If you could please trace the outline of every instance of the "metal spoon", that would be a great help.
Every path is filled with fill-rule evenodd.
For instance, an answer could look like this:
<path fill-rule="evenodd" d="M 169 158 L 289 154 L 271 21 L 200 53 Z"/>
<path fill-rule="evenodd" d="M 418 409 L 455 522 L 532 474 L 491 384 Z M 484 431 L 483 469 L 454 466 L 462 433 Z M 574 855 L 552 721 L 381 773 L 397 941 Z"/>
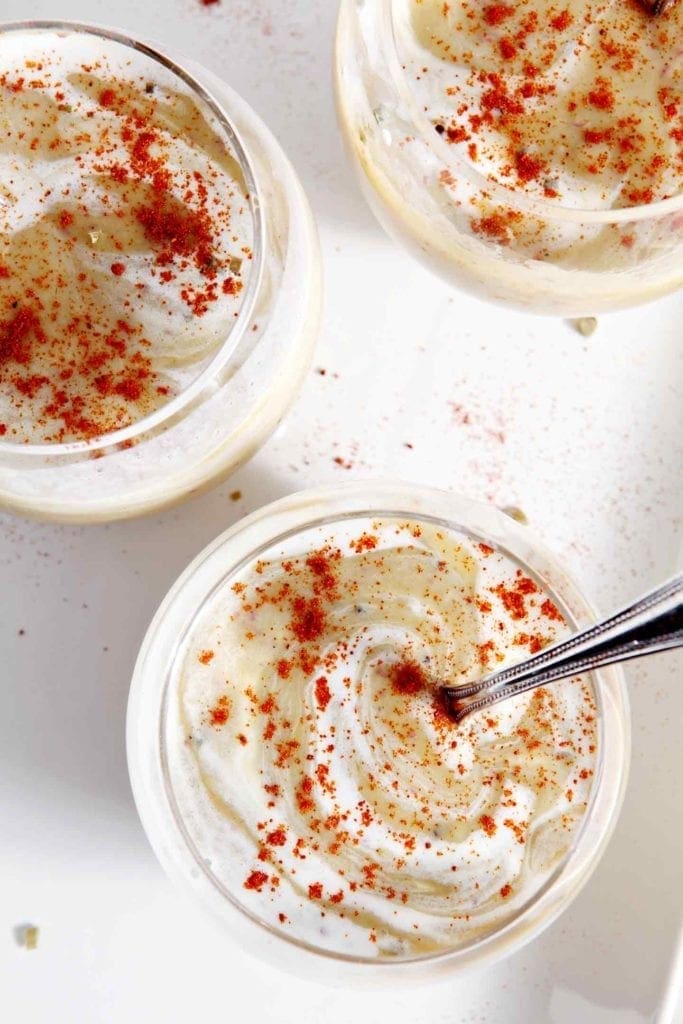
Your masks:
<path fill-rule="evenodd" d="M 646 0 L 647 5 L 655 16 L 662 14 L 674 4 L 675 0 Z"/>
<path fill-rule="evenodd" d="M 612 663 L 628 660 L 683 645 L 683 574 L 675 577 L 609 618 L 570 637 L 517 664 L 489 674 L 478 681 L 460 686 L 443 686 L 442 691 L 446 706 L 454 721 L 460 722 L 471 713 L 532 689 Z"/>
<path fill-rule="evenodd" d="M 657 16 L 664 13 L 673 6 L 676 0 L 640 0 L 641 5 L 653 16 Z"/>

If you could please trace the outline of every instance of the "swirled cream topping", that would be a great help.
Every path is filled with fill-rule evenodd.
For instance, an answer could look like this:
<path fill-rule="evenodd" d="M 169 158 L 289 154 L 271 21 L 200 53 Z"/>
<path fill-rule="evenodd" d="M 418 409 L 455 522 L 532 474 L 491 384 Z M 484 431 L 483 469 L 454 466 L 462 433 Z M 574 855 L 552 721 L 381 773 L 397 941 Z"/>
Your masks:
<path fill-rule="evenodd" d="M 0 441 L 57 442 L 92 439 L 129 425 L 168 402 L 198 375 L 228 336 L 240 307 L 252 253 L 253 224 L 245 180 L 224 128 L 205 102 L 170 68 L 132 47 L 85 32 L 17 31 L 0 32 Z"/>
<path fill-rule="evenodd" d="M 568 850 L 587 807 L 597 755 L 594 694 L 588 683 L 575 679 L 513 699 L 456 727 L 439 703 L 437 683 L 464 681 L 555 641 L 566 629 L 556 605 L 514 561 L 485 544 L 435 524 L 386 518 L 312 528 L 267 551 L 228 578 L 193 625 L 178 666 L 167 726 L 167 756 L 176 809 L 206 871 L 248 912 L 286 936 L 326 950 L 368 958 L 409 958 L 454 948 L 500 927 L 543 886 Z"/>
<path fill-rule="evenodd" d="M 406 0 L 396 5 L 400 59 L 421 112 L 463 160 L 492 179 L 516 190 L 578 208 L 612 208 L 644 205 L 678 194 L 683 186 L 683 6 L 676 4 L 656 19 L 639 0 L 511 0 L 499 3 L 468 0 Z"/>

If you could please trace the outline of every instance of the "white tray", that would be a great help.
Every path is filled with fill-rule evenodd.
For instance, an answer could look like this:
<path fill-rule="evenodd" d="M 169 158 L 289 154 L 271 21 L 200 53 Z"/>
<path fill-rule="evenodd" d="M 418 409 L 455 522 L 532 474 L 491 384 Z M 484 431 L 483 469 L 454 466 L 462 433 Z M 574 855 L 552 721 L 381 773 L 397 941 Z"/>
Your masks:
<path fill-rule="evenodd" d="M 631 313 L 606 317 L 588 340 L 560 321 L 539 320 L 487 307 L 450 291 L 399 252 L 381 232 L 361 200 L 341 147 L 332 107 L 329 65 L 335 6 L 333 0 L 227 0 L 204 9 L 199 1 L 33 0 L 31 16 L 89 19 L 131 29 L 194 57 L 228 79 L 265 118 L 293 157 L 319 217 L 327 274 L 326 317 L 315 371 L 278 436 L 225 487 L 159 517 L 106 527 L 61 529 L 0 516 L 0 823 L 0 893 L 4 934 L 0 939 L 0 1016 L 8 1022 L 90 1024 L 246 1020 L 262 1024 L 428 1024 L 672 1024 L 683 973 L 675 967 L 682 908 L 683 821 L 680 796 L 683 660 L 671 654 L 629 670 L 634 718 L 634 752 L 630 786 L 616 834 L 598 871 L 574 906 L 533 944 L 501 966 L 437 987 L 397 993 L 335 992 L 265 969 L 233 947 L 199 911 L 183 902 L 160 873 L 137 820 L 126 778 L 123 733 L 127 686 L 139 641 L 159 599 L 186 562 L 233 519 L 286 492 L 330 480 L 377 475 L 424 481 L 525 510 L 534 529 L 568 562 L 595 603 L 607 611 L 673 572 L 680 565 L 675 526 L 681 509 L 683 376 L 682 295 Z M 12 928 L 26 921 L 41 926 L 39 948 L 30 953 L 14 944 Z M 26 16 L 24 0 L 3 0 L 0 15 L 7 20 Z M 354 464 L 348 471 L 334 463 L 335 455 Z"/>

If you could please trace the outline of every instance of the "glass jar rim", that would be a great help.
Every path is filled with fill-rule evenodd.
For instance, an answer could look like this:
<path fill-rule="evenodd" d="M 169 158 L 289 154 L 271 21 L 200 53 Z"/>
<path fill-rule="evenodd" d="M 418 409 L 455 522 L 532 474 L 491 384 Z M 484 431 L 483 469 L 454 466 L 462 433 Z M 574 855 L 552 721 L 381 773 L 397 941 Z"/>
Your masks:
<path fill-rule="evenodd" d="M 246 182 L 253 227 L 252 258 L 249 277 L 238 313 L 228 335 L 206 367 L 176 396 L 156 410 L 144 416 L 125 427 L 85 440 L 57 443 L 17 443 L 0 439 L 0 454 L 11 457 L 62 458 L 95 457 L 128 445 L 149 434 L 166 428 L 196 402 L 218 374 L 225 370 L 247 332 L 254 310 L 264 274 L 265 254 L 265 219 L 255 172 L 245 144 L 219 100 L 184 67 L 155 47 L 124 32 L 96 24 L 77 21 L 46 19 L 26 20 L 0 23 L 0 37 L 11 32 L 39 32 L 72 33 L 93 36 L 130 48 L 157 63 L 180 79 L 208 108 L 219 124 L 233 150 Z"/>
<path fill-rule="evenodd" d="M 658 219 L 670 214 L 683 211 L 683 188 L 677 195 L 651 203 L 616 209 L 599 209 L 568 207 L 550 200 L 525 194 L 502 182 L 490 179 L 469 164 L 451 148 L 426 117 L 416 100 L 408 84 L 400 58 L 397 34 L 397 9 L 395 0 L 378 0 L 381 29 L 389 43 L 388 51 L 385 55 L 393 83 L 409 113 L 418 135 L 442 164 L 470 180 L 474 184 L 510 208 L 522 208 L 528 215 L 535 215 L 545 220 L 584 224 L 622 224 Z"/>
<path fill-rule="evenodd" d="M 598 711 L 598 764 L 585 815 L 566 854 L 540 888 L 501 926 L 460 946 L 422 956 L 394 959 L 365 958 L 324 949 L 312 943 L 285 934 L 244 906 L 214 875 L 189 834 L 174 795 L 165 742 L 169 697 L 183 649 L 199 616 L 233 575 L 282 541 L 313 528 L 357 518 L 408 517 L 440 524 L 486 542 L 497 542 L 498 550 L 512 558 L 541 583 L 573 625 L 577 617 L 568 604 L 569 599 L 582 616 L 595 620 L 594 612 L 553 555 L 525 534 L 525 528 L 494 507 L 444 491 L 403 483 L 363 481 L 300 492 L 267 505 L 246 517 L 219 536 L 184 571 L 168 593 L 149 628 L 138 657 L 131 687 L 127 723 L 129 770 L 138 809 L 144 824 L 147 820 L 136 770 L 140 751 L 150 746 L 150 733 L 142 741 L 138 708 L 144 690 L 155 689 L 154 708 L 147 708 L 149 726 L 153 729 L 158 792 L 165 800 L 166 847 L 171 832 L 186 856 L 185 882 L 190 870 L 200 873 L 214 897 L 220 895 L 224 911 L 235 912 L 286 945 L 332 962 L 356 965 L 363 970 L 380 967 L 392 970 L 428 968 L 495 955 L 495 951 L 521 934 L 528 940 L 561 910 L 567 899 L 551 914 L 556 888 L 577 872 L 576 853 L 582 854 L 585 879 L 595 865 L 614 826 L 625 786 L 628 746 L 628 704 L 621 670 L 613 667 L 590 673 Z M 538 569 L 496 539 L 507 533 L 526 552 L 535 556 L 560 579 L 562 590 L 548 583 Z M 187 586 L 201 576 L 200 602 L 181 609 L 169 632 L 168 617 L 176 606 L 187 605 Z M 617 755 L 609 790 L 605 791 L 609 742 Z M 163 668 L 147 673 L 145 664 L 155 652 Z M 428 512 L 427 506 L 440 504 L 443 510 L 452 505 L 450 516 Z M 245 540 L 260 530 L 265 536 L 247 549 Z M 321 514 L 313 511 L 337 503 L 343 508 Z M 595 814 L 603 818 L 596 840 Z M 614 711 L 612 698 L 616 692 L 621 713 Z M 549 905 L 549 917 L 542 913 L 545 904 Z M 605 735 L 611 713 L 610 736 Z M 474 528 L 467 520 L 484 523 Z M 533 915 L 541 918 L 534 928 Z"/>

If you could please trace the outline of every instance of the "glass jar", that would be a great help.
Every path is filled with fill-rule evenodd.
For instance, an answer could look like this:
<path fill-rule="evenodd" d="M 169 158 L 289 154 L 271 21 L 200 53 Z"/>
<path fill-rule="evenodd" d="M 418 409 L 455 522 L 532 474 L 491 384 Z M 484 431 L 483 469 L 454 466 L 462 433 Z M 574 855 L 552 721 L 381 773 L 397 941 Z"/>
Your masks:
<path fill-rule="evenodd" d="M 239 849 L 246 826 L 230 823 L 215 843 L 195 797 L 205 783 L 204 772 L 186 771 L 189 746 L 206 743 L 186 714 L 187 666 L 225 676 L 219 648 L 204 650 L 204 625 L 220 605 L 219 622 L 227 621 L 224 596 L 246 593 L 237 579 L 249 564 L 257 566 L 259 593 L 266 595 L 270 551 L 295 549 L 312 530 L 356 536 L 366 521 L 408 522 L 410 528 L 454 530 L 490 555 L 495 548 L 552 598 L 571 629 L 594 621 L 595 615 L 565 571 L 526 529 L 499 510 L 452 494 L 404 484 L 361 482 L 294 494 L 253 513 L 223 534 L 193 561 L 171 589 L 150 626 L 137 661 L 129 699 L 127 733 L 129 771 L 137 807 L 149 839 L 167 873 L 224 923 L 235 942 L 275 964 L 315 979 L 370 984 L 413 982 L 455 974 L 466 966 L 485 963 L 510 954 L 541 931 L 574 899 L 599 861 L 616 822 L 625 787 L 630 737 L 627 700 L 622 673 L 612 666 L 590 676 L 597 710 L 597 756 L 586 808 L 560 861 L 552 861 L 544 882 L 529 898 L 459 946 L 418 955 L 382 956 L 367 942 L 368 956 L 343 952 L 344 943 L 331 942 L 331 913 L 324 914 L 319 941 L 291 933 L 289 915 L 264 914 L 247 890 L 267 880 L 269 857 L 254 862 L 259 869 L 242 883 L 250 868 L 242 864 Z M 265 785 L 267 757 L 258 722 L 259 695 L 256 668 L 249 676 L 247 718 L 253 713 L 256 731 L 243 748 L 260 768 L 256 789 L 279 790 Z M 287 693 L 294 683 L 286 670 L 269 699 L 269 708 L 281 701 L 290 718 L 296 714 Z M 211 713 L 211 723 L 237 729 L 236 709 L 220 698 Z M 250 807 L 248 773 L 232 768 L 229 777 L 241 779 L 238 790 L 244 808 Z M 303 862 L 295 860 L 298 889 L 307 891 Z M 364 532 L 354 550 L 372 549 L 372 539 Z M 225 797 L 212 791 L 210 807 L 225 807 Z M 273 834 L 275 856 L 284 855 L 283 840 Z M 327 569 L 316 564 L 317 579 L 325 587 Z M 338 724 L 332 731 L 340 744 L 347 731 Z M 215 764 L 215 748 L 206 752 L 206 765 Z M 348 789 L 335 778 L 334 785 L 348 797 Z M 364 777 L 374 768 L 363 760 Z M 428 570 L 422 580 L 427 587 L 432 581 Z M 293 718 L 287 736 L 296 734 Z"/>
<path fill-rule="evenodd" d="M 304 192 L 282 149 L 260 119 L 232 89 L 204 68 L 166 56 L 145 43 L 110 30 L 73 23 L 33 21 L 0 27 L 0 60 L 46 50 L 77 67 L 66 79 L 68 95 L 56 93 L 27 64 L 26 79 L 36 75 L 36 90 L 58 129 L 69 130 L 79 111 L 86 110 L 83 124 L 90 129 L 100 116 L 121 117 L 114 128 L 129 150 L 121 163 L 101 166 L 77 138 L 75 160 L 97 179 L 98 193 L 91 209 L 48 207 L 41 221 L 50 223 L 55 244 L 69 244 L 97 292 L 112 295 L 117 307 L 130 307 L 135 288 L 177 291 L 151 312 L 144 328 L 153 332 L 163 370 L 174 386 L 155 388 L 153 408 L 101 432 L 83 417 L 84 435 L 21 436 L 11 377 L 26 368 L 10 346 L 4 378 L 0 361 L 0 416 L 0 505 L 20 513 L 58 521 L 101 521 L 133 516 L 166 506 L 217 483 L 250 457 L 273 431 L 293 401 L 309 368 L 321 311 L 321 269 L 316 228 Z M 190 220 L 192 203 L 214 167 L 229 169 L 243 193 L 209 195 L 210 230 L 217 234 L 222 201 L 230 210 L 235 256 L 222 262 L 219 275 L 200 251 L 202 221 Z M 114 206 L 134 223 L 131 244 L 109 243 L 108 210 Z M 175 186 L 159 211 L 153 192 L 175 173 L 191 183 L 185 198 Z M 112 373 L 93 379 L 104 394 L 125 394 L 126 382 L 111 385 Z M 21 196 L 12 196 L 5 217 L 22 214 Z M 7 87 L 15 103 L 25 86 L 23 77 Z M 105 344 L 125 346 L 132 332 L 110 336 Z M 38 166 L 18 151 L 14 156 L 19 170 Z M 68 376 L 74 357 L 71 349 L 61 371 Z M 131 205 L 152 193 L 149 209 Z M 194 273 L 193 284 L 181 288 L 182 274 Z M 122 193 L 134 178 L 135 200 Z M 24 397 L 31 383 L 16 375 Z M 217 320 L 214 309 L 234 302 Z M 11 230 L 4 235 L 7 247 L 16 242 Z M 75 281 L 54 289 L 63 296 Z M 108 360 L 101 346 L 93 359 Z M 7 172 L 0 185 L 12 189 Z M 166 166 L 157 157 L 169 152 Z M 186 234 L 177 238 L 176 222 Z"/>
<path fill-rule="evenodd" d="M 341 126 L 367 200 L 383 227 L 422 261 L 449 282 L 480 298 L 534 313 L 570 317 L 598 314 L 650 301 L 680 288 L 683 283 L 683 194 L 657 202 L 618 208 L 578 207 L 553 196 L 553 189 L 537 193 L 499 181 L 449 141 L 445 125 L 430 119 L 428 110 L 411 85 L 406 54 L 415 40 L 412 23 L 413 0 L 341 0 L 336 41 L 335 84 Z M 425 79 L 435 70 L 424 66 Z M 481 74 L 497 70 L 487 64 Z"/>

